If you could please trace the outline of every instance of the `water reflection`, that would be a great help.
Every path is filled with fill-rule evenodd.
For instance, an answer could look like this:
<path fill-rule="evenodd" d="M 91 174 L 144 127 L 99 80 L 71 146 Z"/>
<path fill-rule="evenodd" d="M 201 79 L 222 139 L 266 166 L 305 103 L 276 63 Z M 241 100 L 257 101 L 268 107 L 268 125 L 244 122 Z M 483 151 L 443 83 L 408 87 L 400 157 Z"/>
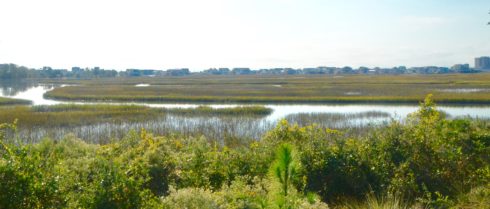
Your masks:
<path fill-rule="evenodd" d="M 206 117 L 201 116 L 197 117 L 168 114 L 159 118 L 146 121 L 134 122 L 117 122 L 93 124 L 73 127 L 68 126 L 64 127 L 23 128 L 20 128 L 19 133 L 22 139 L 28 142 L 36 142 L 46 137 L 52 138 L 58 140 L 64 137 L 68 134 L 73 134 L 77 137 L 86 141 L 94 143 L 106 143 L 113 139 L 121 139 L 131 130 L 139 131 L 143 128 L 152 133 L 158 135 L 168 136 L 176 133 L 185 137 L 197 137 L 204 136 L 208 139 L 219 142 L 225 145 L 229 145 L 226 141 L 230 139 L 244 139 L 255 140 L 260 139 L 262 135 L 272 128 L 276 124 L 267 122 L 259 117 L 249 117 L 245 116 L 235 117 L 230 116 L 214 117 L 216 116 Z"/>
<path fill-rule="evenodd" d="M 273 113 L 265 119 L 269 121 L 276 121 L 286 117 L 291 114 L 304 113 L 358 113 L 374 111 L 380 111 L 390 113 L 391 117 L 402 118 L 412 112 L 417 111 L 418 105 L 395 105 L 391 104 L 387 105 L 379 104 L 265 104 L 266 107 L 273 109 Z M 48 105 L 72 103 L 77 104 L 112 104 L 116 105 L 121 104 L 131 104 L 144 105 L 152 107 L 169 108 L 194 108 L 203 104 L 175 103 L 163 103 L 159 104 L 151 103 L 143 103 L 93 102 L 73 102 L 59 101 L 43 98 L 44 93 L 57 87 L 67 86 L 65 85 L 57 85 L 33 83 L 19 81 L 17 82 L 0 82 L 1 92 L 0 96 L 22 99 L 31 100 L 34 105 Z M 490 118 L 490 106 L 448 106 L 440 105 L 439 108 L 454 117 L 464 117 L 469 116 L 475 118 Z M 214 108 L 225 108 L 250 105 L 251 104 L 207 104 Z"/>
<path fill-rule="evenodd" d="M 0 80 L 0 95 L 5 96 L 14 96 L 21 92 L 24 92 L 28 90 L 33 87 L 36 87 L 38 84 L 31 82 L 23 80 Z"/>
<path fill-rule="evenodd" d="M 33 105 L 49 105 L 60 104 L 61 102 L 56 101 L 52 100 L 48 100 L 43 98 L 44 93 L 53 89 L 57 87 L 61 87 L 63 85 L 49 84 L 44 84 L 36 82 L 29 81 L 23 80 L 0 80 L 0 96 L 5 97 L 20 99 L 31 100 Z"/>
<path fill-rule="evenodd" d="M 223 140 L 232 137 L 258 139 L 268 130 L 272 128 L 281 119 L 285 118 L 291 122 L 303 125 L 311 123 L 316 123 L 326 127 L 335 128 L 354 128 L 361 129 L 367 126 L 382 124 L 392 119 L 401 120 L 411 113 L 417 110 L 418 105 L 407 105 L 357 104 L 266 104 L 265 106 L 273 110 L 272 114 L 262 118 L 254 117 L 200 117 L 168 115 L 157 120 L 128 123 L 114 123 L 94 124 L 77 127 L 60 127 L 47 129 L 27 130 L 21 130 L 22 135 L 27 136 L 30 140 L 35 141 L 47 136 L 59 139 L 68 133 L 74 133 L 77 137 L 91 141 L 99 141 L 103 139 L 120 138 L 131 129 L 137 130 L 143 128 L 147 129 L 157 134 L 163 135 L 173 132 L 177 132 L 184 135 L 203 134 L 210 138 Z M 70 103 L 81 104 L 96 104 L 92 102 L 68 102 L 51 100 L 43 97 L 44 93 L 62 85 L 52 85 L 35 83 L 23 81 L 5 82 L 1 81 L 0 86 L 0 96 L 31 100 L 34 105 L 49 105 Z M 452 117 L 490 118 L 490 106 L 440 106 L 438 107 Z M 174 103 L 170 104 L 126 103 L 103 103 L 107 104 L 135 104 L 153 107 L 176 108 L 194 108 L 203 104 L 182 104 Z M 241 104 L 208 104 L 214 108 L 225 108 L 247 105 Z"/>

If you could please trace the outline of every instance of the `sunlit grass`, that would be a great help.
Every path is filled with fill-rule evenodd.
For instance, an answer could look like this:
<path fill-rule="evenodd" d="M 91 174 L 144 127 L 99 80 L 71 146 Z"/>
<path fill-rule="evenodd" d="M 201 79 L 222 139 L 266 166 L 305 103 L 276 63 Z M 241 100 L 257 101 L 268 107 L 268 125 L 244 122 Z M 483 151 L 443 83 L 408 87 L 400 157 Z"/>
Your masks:
<path fill-rule="evenodd" d="M 31 102 L 27 100 L 18 99 L 14 99 L 10 98 L 0 97 L 0 106 L 5 105 L 26 105 L 31 104 Z"/>
<path fill-rule="evenodd" d="M 365 201 L 351 200 L 346 200 L 341 204 L 332 208 L 341 209 L 424 209 L 424 207 L 413 205 L 405 201 L 402 197 L 398 197 L 393 195 L 389 195 L 381 197 L 377 197 L 372 194 L 367 194 Z"/>
<path fill-rule="evenodd" d="M 331 76 L 214 76 L 171 78 L 144 78 L 78 81 L 68 81 L 81 85 L 58 88 L 45 94 L 49 98 L 68 100 L 137 101 L 156 102 L 228 102 L 259 103 L 264 102 L 299 103 L 323 103 L 327 102 L 336 103 L 374 102 L 383 103 L 418 103 L 426 94 L 433 94 L 436 102 L 443 103 L 490 103 L 490 97 L 490 74 L 481 74 L 459 75 L 433 75 L 429 76 L 417 75 L 389 76 L 370 76 L 362 75 L 337 77 Z M 140 83 L 151 84 L 143 88 L 134 86 Z M 480 91 L 467 91 L 463 89 L 477 89 Z"/>
<path fill-rule="evenodd" d="M 333 128 L 337 128 L 349 126 L 354 126 L 363 120 L 374 121 L 377 119 L 388 119 L 392 116 L 388 113 L 379 111 L 366 111 L 368 112 L 352 113 L 300 113 L 288 115 L 286 118 L 287 121 L 293 124 L 297 124 L 301 126 L 305 126 L 313 124 L 319 125 L 323 127 Z"/>
<path fill-rule="evenodd" d="M 203 106 L 196 108 L 152 108 L 144 106 L 130 105 L 87 105 L 61 104 L 63 105 L 41 106 L 34 106 L 30 107 L 24 106 L 17 106 L 0 108 L 0 123 L 10 122 L 17 119 L 20 127 L 51 127 L 62 126 L 66 127 L 99 123 L 110 122 L 124 122 L 147 121 L 168 114 L 173 114 L 201 116 L 239 115 L 260 116 L 265 116 L 271 113 L 271 109 L 260 106 L 225 108 L 214 108 Z"/>

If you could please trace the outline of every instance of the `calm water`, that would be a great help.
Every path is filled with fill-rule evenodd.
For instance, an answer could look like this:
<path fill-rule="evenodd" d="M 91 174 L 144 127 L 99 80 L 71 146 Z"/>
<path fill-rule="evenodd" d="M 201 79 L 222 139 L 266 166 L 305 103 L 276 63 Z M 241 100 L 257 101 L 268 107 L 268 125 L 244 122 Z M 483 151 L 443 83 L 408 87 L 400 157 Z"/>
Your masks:
<path fill-rule="evenodd" d="M 385 112 L 396 118 L 402 118 L 417 110 L 418 105 L 368 104 L 265 104 L 265 106 L 272 109 L 273 113 L 267 117 L 267 121 L 275 121 L 286 117 L 289 115 L 299 113 L 341 113 L 346 114 L 373 111 Z M 31 86 L 16 89 L 15 87 L 2 85 L 0 91 L 0 96 L 14 98 L 30 100 L 36 105 L 72 104 L 101 104 L 102 102 L 73 102 L 59 101 L 43 98 L 44 93 L 57 87 L 67 86 L 65 85 L 32 84 Z M 490 118 L 490 105 L 486 106 L 473 106 L 469 105 L 455 106 L 449 106 L 439 105 L 439 109 L 444 111 L 453 117 L 464 117 L 468 116 L 476 118 Z M 194 108 L 203 104 L 181 103 L 111 103 L 104 102 L 106 104 L 131 104 L 144 105 L 152 107 L 179 108 Z M 208 104 L 214 108 L 223 108 L 241 106 L 246 106 L 251 104 Z"/>
<path fill-rule="evenodd" d="M 157 120 L 135 123 L 107 124 L 97 124 L 67 129 L 59 128 L 51 130 L 24 130 L 23 135 L 29 136 L 30 140 L 35 141 L 47 136 L 59 138 L 68 133 L 73 133 L 78 137 L 95 141 L 111 138 L 118 138 L 122 136 L 130 129 L 144 128 L 158 134 L 163 134 L 174 131 L 181 133 L 188 134 L 196 130 L 211 138 L 220 139 L 230 136 L 253 138 L 257 139 L 268 130 L 275 126 L 278 120 L 304 113 L 333 115 L 340 114 L 346 116 L 348 121 L 326 121 L 325 125 L 330 128 L 355 127 L 360 127 L 372 124 L 380 124 L 393 118 L 401 120 L 411 113 L 417 110 L 418 105 L 404 105 L 362 104 L 265 104 L 264 106 L 273 109 L 273 113 L 263 118 L 226 117 L 214 118 L 172 116 L 168 115 Z M 34 105 L 77 104 L 101 104 L 92 102 L 73 102 L 57 101 L 43 98 L 43 94 L 48 91 L 64 85 L 55 85 L 24 83 L 13 83 L 9 84 L 2 82 L 0 86 L 0 96 L 31 100 Z M 490 105 L 486 106 L 439 106 L 439 109 L 444 111 L 452 117 L 490 118 Z M 153 107 L 178 108 L 194 108 L 203 104 L 153 103 L 103 103 L 107 104 L 135 104 Z M 208 104 L 214 108 L 222 108 L 251 105 L 251 104 Z M 359 114 L 368 112 L 378 112 L 384 114 L 374 117 L 353 117 L 349 115 Z"/>

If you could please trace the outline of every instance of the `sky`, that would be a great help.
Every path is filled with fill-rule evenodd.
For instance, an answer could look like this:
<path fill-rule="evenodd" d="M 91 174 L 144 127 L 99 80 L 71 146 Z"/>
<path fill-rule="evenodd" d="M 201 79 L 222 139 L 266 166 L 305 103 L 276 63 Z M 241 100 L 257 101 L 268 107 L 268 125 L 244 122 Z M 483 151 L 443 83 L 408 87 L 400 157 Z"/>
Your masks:
<path fill-rule="evenodd" d="M 209 68 L 228 67 L 249 67 L 253 69 L 281 67 L 301 68 L 323 66 L 382 67 L 405 66 L 450 66 L 457 63 L 474 63 L 474 58 L 480 56 L 490 56 L 490 26 L 486 25 L 490 20 L 490 1 L 486 0 L 189 0 L 9 0 L 0 0 L 0 63 L 13 63 L 34 68 L 46 66 L 69 69 L 74 66 L 124 70 L 128 68 L 153 69 L 188 68 L 195 71 Z"/>

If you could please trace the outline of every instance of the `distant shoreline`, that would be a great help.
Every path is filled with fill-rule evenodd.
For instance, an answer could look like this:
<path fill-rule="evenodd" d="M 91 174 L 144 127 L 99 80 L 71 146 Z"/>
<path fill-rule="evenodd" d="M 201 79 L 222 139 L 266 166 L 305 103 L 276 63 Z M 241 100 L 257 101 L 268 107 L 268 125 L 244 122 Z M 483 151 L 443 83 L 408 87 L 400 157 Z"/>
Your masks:
<path fill-rule="evenodd" d="M 358 99 L 354 98 L 350 99 L 335 98 L 327 99 L 308 99 L 308 100 L 297 98 L 298 99 L 293 98 L 284 100 L 278 99 L 267 99 L 245 98 L 240 99 L 226 98 L 218 98 L 214 99 L 206 98 L 164 98 L 166 97 L 158 98 L 126 98 L 122 97 L 118 98 L 116 97 L 110 98 L 85 97 L 87 96 L 76 97 L 52 95 L 48 93 L 44 97 L 48 99 L 63 101 L 94 102 L 142 102 L 159 104 L 157 103 L 172 103 L 195 104 L 262 104 L 260 105 L 269 104 L 288 104 L 292 105 L 313 104 L 385 104 L 391 104 L 409 105 L 420 104 L 423 98 L 417 99 L 378 99 L 374 98 L 366 99 Z M 474 105 L 490 105 L 490 100 L 467 100 L 461 99 L 447 100 L 441 99 L 443 100 L 434 99 L 438 104 L 457 105 L 465 105 L 469 104 Z"/>

